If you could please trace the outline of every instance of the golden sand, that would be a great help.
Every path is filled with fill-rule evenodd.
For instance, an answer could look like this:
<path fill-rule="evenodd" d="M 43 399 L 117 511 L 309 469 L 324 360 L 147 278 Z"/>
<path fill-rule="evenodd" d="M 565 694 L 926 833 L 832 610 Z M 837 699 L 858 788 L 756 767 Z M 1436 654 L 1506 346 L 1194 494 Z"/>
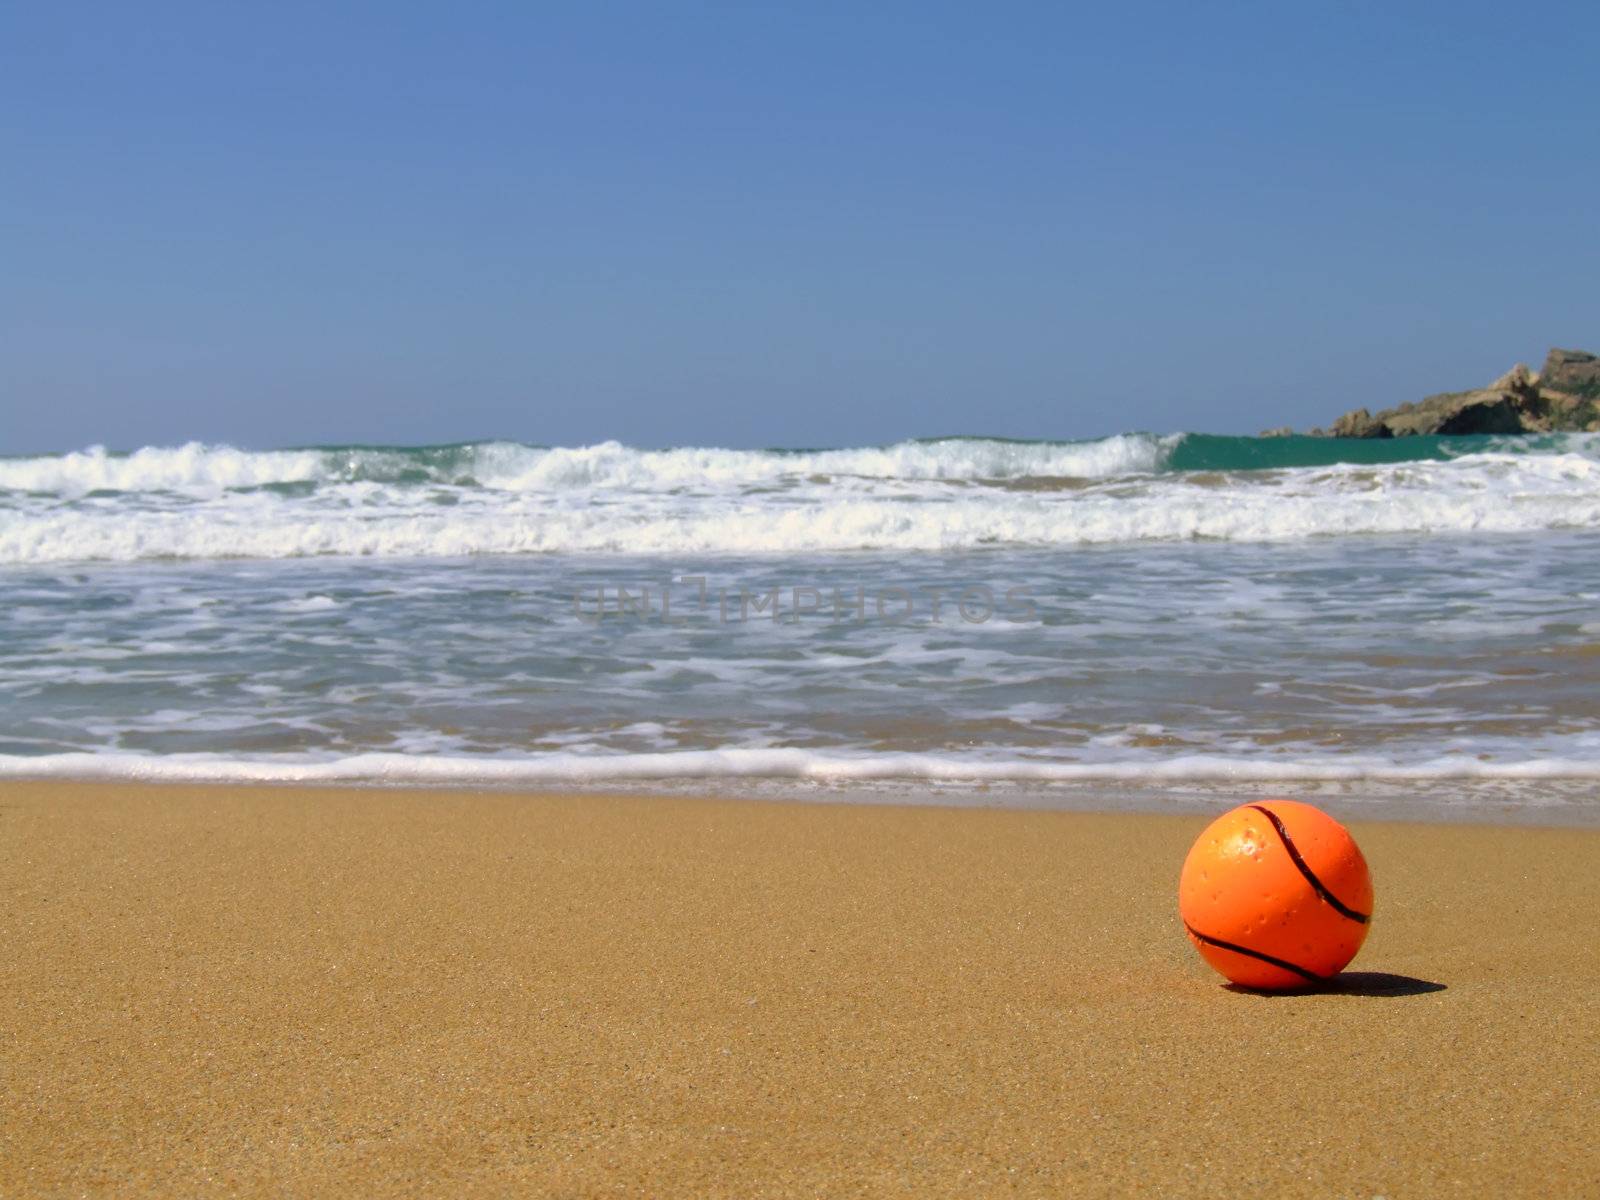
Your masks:
<path fill-rule="evenodd" d="M 0 1195 L 254 1192 L 280 1194 L 986 1195 L 1563 1196 L 1600 1193 L 1600 832 L 1355 823 L 1379 896 L 1372 933 L 1343 991 L 1274 997 L 1228 991 L 1185 942 L 1174 910 L 1177 867 L 1204 818 L 408 791 L 7 784 L 0 803 Z"/>

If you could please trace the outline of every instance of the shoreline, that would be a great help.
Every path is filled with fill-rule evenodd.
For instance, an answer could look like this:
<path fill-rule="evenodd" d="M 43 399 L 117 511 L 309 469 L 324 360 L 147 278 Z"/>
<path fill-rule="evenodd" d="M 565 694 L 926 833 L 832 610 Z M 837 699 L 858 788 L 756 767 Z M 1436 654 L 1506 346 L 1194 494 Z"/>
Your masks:
<path fill-rule="evenodd" d="M 1600 1112 L 1593 1093 L 1600 954 L 1590 923 L 1600 892 L 1600 833 L 1585 830 L 1353 821 L 1378 885 L 1372 936 L 1338 988 L 1287 997 L 1230 992 L 1195 956 L 1176 919 L 1176 872 L 1204 817 L 593 794 L 0 782 L 0 942 L 10 947 L 0 1008 L 8 1086 L 0 1094 L 0 1192 L 488 1193 L 506 1190 L 718 1195 L 1059 1193 L 1130 1194 L 1577 1194 L 1600 1176 Z"/>
<path fill-rule="evenodd" d="M 214 789 L 472 795 L 534 798 L 559 797 L 704 799 L 834 806 L 1178 816 L 1212 815 L 1254 799 L 1295 798 L 1323 807 L 1342 821 L 1600 830 L 1600 780 L 1582 776 L 1310 779 L 1153 779 L 1144 784 L 1129 780 L 983 781 L 906 779 L 837 780 L 755 776 L 612 778 L 577 781 L 553 780 L 299 779 L 223 779 L 0 774 L 0 793 L 11 787 Z"/>

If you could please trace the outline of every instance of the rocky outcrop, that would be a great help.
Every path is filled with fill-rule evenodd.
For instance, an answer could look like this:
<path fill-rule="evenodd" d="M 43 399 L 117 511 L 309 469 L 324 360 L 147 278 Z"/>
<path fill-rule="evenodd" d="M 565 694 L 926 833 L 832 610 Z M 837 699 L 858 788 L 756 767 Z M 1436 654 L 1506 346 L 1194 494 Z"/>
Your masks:
<path fill-rule="evenodd" d="M 1513 434 L 1600 429 L 1600 357 L 1583 351 L 1551 350 L 1542 372 L 1536 377 L 1525 364 L 1518 364 L 1484 389 L 1441 394 L 1373 414 L 1363 407 L 1344 414 L 1327 430 L 1313 429 L 1312 435 L 1359 438 L 1384 438 L 1424 435 Z"/>
<path fill-rule="evenodd" d="M 1538 378 L 1532 374 L 1526 364 L 1518 363 L 1510 370 L 1489 385 L 1487 390 L 1512 393 L 1523 398 L 1535 398 L 1538 390 Z"/>
<path fill-rule="evenodd" d="M 1539 377 L 1540 387 L 1590 400 L 1600 399 L 1600 356 L 1582 351 L 1551 349 Z"/>
<path fill-rule="evenodd" d="M 1497 389 L 1484 389 L 1462 393 L 1450 393 L 1429 397 L 1418 403 L 1382 414 L 1381 419 L 1393 436 L 1499 434 L 1514 434 L 1524 432 L 1522 413 L 1523 398 L 1517 392 Z"/>
<path fill-rule="evenodd" d="M 1329 436 L 1351 438 L 1388 438 L 1394 436 L 1393 432 L 1383 421 L 1373 417 L 1367 409 L 1362 408 L 1345 414 L 1337 419 L 1329 431 Z"/>

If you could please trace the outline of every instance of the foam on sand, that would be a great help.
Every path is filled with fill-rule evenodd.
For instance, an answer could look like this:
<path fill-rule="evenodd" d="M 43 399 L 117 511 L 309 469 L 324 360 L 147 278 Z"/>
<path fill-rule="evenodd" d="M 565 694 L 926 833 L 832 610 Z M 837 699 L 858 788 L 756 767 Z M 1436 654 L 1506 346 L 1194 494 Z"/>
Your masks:
<path fill-rule="evenodd" d="M 919 781 L 951 783 L 1361 781 L 1600 779 L 1600 760 L 1550 757 L 1487 762 L 1464 754 L 1402 762 L 1373 755 L 1326 756 L 1315 758 L 1236 757 L 1196 754 L 1132 761 L 1056 761 L 1019 758 L 993 759 L 931 754 L 880 752 L 844 753 L 786 748 L 732 748 L 635 754 L 562 752 L 468 756 L 371 752 L 339 757 L 278 755 L 268 758 L 206 754 L 71 753 L 30 756 L 0 756 L 0 778 L 99 778 L 156 781 L 299 783 L 381 782 L 395 784 L 522 784 L 691 779 L 783 779 L 821 781 Z"/>

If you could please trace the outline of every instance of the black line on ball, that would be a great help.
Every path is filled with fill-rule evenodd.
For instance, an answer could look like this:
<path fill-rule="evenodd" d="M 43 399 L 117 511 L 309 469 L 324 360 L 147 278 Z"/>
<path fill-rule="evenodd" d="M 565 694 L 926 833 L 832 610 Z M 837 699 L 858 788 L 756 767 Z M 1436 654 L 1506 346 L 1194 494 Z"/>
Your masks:
<path fill-rule="evenodd" d="M 1274 812 L 1261 805 L 1250 805 L 1249 807 L 1265 815 L 1272 823 L 1296 867 L 1320 897 L 1345 917 L 1363 924 L 1369 923 L 1370 916 L 1349 907 L 1339 900 L 1322 882 L 1303 859 L 1281 820 Z"/>
<path fill-rule="evenodd" d="M 1295 974 L 1310 982 L 1325 983 L 1326 977 L 1316 974 L 1294 963 L 1245 947 L 1224 941 L 1199 932 L 1185 922 L 1185 928 L 1196 939 L 1208 945 L 1255 959 Z"/>

